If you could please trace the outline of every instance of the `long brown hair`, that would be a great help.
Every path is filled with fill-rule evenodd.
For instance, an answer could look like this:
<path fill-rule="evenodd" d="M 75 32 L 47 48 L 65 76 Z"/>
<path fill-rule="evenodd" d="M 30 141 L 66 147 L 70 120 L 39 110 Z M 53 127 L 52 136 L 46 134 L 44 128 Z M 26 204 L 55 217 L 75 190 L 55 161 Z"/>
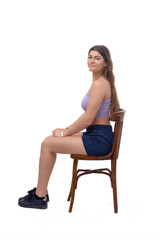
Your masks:
<path fill-rule="evenodd" d="M 103 73 L 104 75 L 110 83 L 111 89 L 111 97 L 110 114 L 117 111 L 120 109 L 120 105 L 119 102 L 115 85 L 115 77 L 113 73 L 113 64 L 111 58 L 110 52 L 109 52 L 108 48 L 103 45 L 94 45 L 89 51 L 90 54 L 90 51 L 97 51 L 99 52 L 102 57 L 103 55 L 104 60 L 107 65 L 108 66 L 104 67 Z"/>

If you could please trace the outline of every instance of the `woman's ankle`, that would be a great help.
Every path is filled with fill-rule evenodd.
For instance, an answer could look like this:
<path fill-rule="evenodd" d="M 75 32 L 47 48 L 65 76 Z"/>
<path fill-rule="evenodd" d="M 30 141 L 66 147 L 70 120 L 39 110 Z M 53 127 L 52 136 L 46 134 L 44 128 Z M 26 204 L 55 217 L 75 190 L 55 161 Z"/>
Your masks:
<path fill-rule="evenodd" d="M 41 198 L 46 196 L 47 195 L 47 191 L 43 191 L 38 189 L 37 187 L 35 193 L 38 197 L 40 197 Z"/>

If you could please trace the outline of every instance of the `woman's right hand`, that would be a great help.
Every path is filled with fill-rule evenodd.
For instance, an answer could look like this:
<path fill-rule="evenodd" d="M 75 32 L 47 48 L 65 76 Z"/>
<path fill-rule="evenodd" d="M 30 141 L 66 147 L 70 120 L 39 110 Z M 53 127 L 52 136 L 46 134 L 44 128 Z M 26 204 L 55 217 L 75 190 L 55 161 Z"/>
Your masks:
<path fill-rule="evenodd" d="M 52 135 L 56 137 L 61 137 L 62 135 L 62 131 L 65 129 L 60 128 L 56 128 L 56 129 L 52 131 Z"/>

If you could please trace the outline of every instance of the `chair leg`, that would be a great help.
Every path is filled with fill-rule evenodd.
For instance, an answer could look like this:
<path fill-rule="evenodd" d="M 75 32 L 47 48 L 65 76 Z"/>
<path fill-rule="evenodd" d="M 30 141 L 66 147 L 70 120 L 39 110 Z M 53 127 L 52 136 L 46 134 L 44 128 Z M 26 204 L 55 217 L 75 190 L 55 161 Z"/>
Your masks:
<path fill-rule="evenodd" d="M 113 194 L 114 208 L 114 212 L 117 213 L 118 213 L 118 206 L 117 195 L 117 191 L 116 176 L 116 159 L 114 159 L 112 163 L 112 180 Z"/>
<path fill-rule="evenodd" d="M 110 178 L 111 184 L 112 189 L 113 187 L 112 174 Z M 113 164 L 111 159 L 111 173 L 113 169 Z"/>
<path fill-rule="evenodd" d="M 72 180 L 70 192 L 68 198 L 68 202 L 70 199 L 70 203 L 69 212 L 72 212 L 72 209 L 74 201 L 75 192 L 76 184 L 77 170 L 78 160 L 75 160 L 74 158 L 73 167 Z"/>
<path fill-rule="evenodd" d="M 70 186 L 70 191 L 68 196 L 67 201 L 70 201 L 71 195 L 71 188 Z M 72 184 L 71 185 L 72 187 Z"/>

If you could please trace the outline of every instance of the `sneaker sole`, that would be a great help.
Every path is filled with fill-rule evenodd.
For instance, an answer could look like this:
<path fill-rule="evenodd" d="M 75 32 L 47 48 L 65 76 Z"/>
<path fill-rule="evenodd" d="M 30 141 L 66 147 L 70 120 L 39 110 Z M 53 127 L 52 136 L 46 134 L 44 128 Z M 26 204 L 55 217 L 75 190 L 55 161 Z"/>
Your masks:
<path fill-rule="evenodd" d="M 18 203 L 18 205 L 22 207 L 29 208 L 42 209 L 47 209 L 48 206 L 47 205 L 45 206 L 36 206 L 38 205 L 27 206 L 21 203 Z"/>

